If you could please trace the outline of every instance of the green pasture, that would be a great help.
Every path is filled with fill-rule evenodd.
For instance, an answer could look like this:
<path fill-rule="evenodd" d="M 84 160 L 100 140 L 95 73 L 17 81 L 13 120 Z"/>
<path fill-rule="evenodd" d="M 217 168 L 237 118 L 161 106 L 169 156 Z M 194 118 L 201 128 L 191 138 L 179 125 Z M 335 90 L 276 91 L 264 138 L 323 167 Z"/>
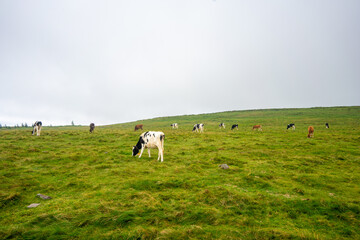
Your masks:
<path fill-rule="evenodd" d="M 0 239 L 255 239 L 360 239 L 360 107 L 333 107 L 325 108 L 256 110 L 224 112 L 220 113 L 166 117 L 106 126 L 96 126 L 94 133 L 90 135 L 88 126 L 74 127 L 43 127 L 40 137 L 32 136 L 30 128 L 0 129 Z M 149 159 L 146 149 L 141 158 L 131 156 L 131 150 L 138 140 L 141 133 L 149 130 L 165 132 L 165 142 L 164 163 L 157 162 L 157 150 L 151 150 L 152 155 Z M 205 123 L 205 132 L 201 134 L 192 132 L 192 126 L 196 123 Z M 307 129 L 311 124 L 315 129 L 314 138 L 307 138 Z M 134 132 L 134 126 L 139 123 L 144 124 L 144 130 Z M 261 124 L 264 131 L 251 131 L 254 124 Z M 44 200 L 37 197 L 38 193 L 52 196 L 51 200 Z M 286 130 L 287 123 L 295 123 L 297 130 Z M 239 130 L 230 131 L 231 124 L 239 124 Z M 230 168 L 226 170 L 217 167 L 225 162 Z M 179 129 L 172 130 L 170 124 L 179 123 Z M 218 129 L 219 122 L 226 123 L 226 129 Z M 37 208 L 26 208 L 33 203 L 41 203 Z M 325 129 L 325 122 L 329 122 L 330 128 Z"/>

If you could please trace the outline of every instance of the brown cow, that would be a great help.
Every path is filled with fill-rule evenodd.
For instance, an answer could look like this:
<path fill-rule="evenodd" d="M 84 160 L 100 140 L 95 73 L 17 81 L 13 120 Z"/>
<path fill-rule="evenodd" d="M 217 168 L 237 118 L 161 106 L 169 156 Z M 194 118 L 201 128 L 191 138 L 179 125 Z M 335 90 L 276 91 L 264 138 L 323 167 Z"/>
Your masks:
<path fill-rule="evenodd" d="M 139 124 L 135 126 L 135 130 L 133 131 L 139 130 L 139 129 L 143 130 L 143 124 Z"/>
<path fill-rule="evenodd" d="M 255 130 L 256 129 L 262 131 L 262 126 L 260 125 L 254 125 L 252 129 Z"/>
<path fill-rule="evenodd" d="M 314 127 L 313 126 L 309 126 L 308 129 L 308 138 L 315 136 L 314 135 Z"/>

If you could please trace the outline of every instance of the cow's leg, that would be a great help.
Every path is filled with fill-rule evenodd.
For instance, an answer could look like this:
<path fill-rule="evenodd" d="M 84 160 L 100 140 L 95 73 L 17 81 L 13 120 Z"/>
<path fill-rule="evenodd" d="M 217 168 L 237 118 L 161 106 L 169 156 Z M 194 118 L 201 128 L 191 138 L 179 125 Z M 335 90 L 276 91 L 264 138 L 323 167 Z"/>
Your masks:
<path fill-rule="evenodd" d="M 163 162 L 164 146 L 164 141 L 162 144 L 161 157 L 161 162 Z"/>
<path fill-rule="evenodd" d="M 160 158 L 161 162 L 163 162 L 163 146 L 161 145 L 159 146 L 158 147 L 158 160 L 157 158 L 158 162 Z"/>
<path fill-rule="evenodd" d="M 157 158 L 158 162 L 161 156 L 161 146 L 158 146 L 158 160 Z"/>
<path fill-rule="evenodd" d="M 145 147 L 143 145 L 140 152 L 139 159 L 141 157 Z"/>
<path fill-rule="evenodd" d="M 149 158 L 151 157 L 150 150 L 150 148 L 148 148 L 148 152 Z"/>
<path fill-rule="evenodd" d="M 39 127 L 37 132 L 37 136 L 40 136 L 41 128 L 42 127 Z"/>

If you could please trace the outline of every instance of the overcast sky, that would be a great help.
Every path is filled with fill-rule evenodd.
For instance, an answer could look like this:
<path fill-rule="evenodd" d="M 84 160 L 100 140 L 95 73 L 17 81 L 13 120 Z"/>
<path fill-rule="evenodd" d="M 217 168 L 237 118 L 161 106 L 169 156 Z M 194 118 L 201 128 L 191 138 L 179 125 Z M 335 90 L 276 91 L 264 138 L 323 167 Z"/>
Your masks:
<path fill-rule="evenodd" d="M 163 116 L 203 113 L 246 109 L 360 105 L 360 0 L 273 0 L 129 0 L 125 1 L 55 0 L 0 0 L 0 124 L 10 125 L 40 121 L 45 125 L 68 125 L 72 122 L 87 125 L 92 121 L 97 125 L 118 123 Z"/>

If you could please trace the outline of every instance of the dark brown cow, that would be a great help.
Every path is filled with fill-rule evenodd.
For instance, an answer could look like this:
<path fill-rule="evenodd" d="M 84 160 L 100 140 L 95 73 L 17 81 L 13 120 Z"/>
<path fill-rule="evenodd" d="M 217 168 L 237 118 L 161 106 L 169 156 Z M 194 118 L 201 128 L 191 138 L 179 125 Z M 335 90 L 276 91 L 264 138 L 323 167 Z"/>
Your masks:
<path fill-rule="evenodd" d="M 254 125 L 252 129 L 255 130 L 256 129 L 262 131 L 262 126 L 260 125 Z"/>
<path fill-rule="evenodd" d="M 314 135 L 314 127 L 313 126 L 309 126 L 308 129 L 308 138 L 315 136 Z"/>
<path fill-rule="evenodd" d="M 95 128 L 95 124 L 93 123 L 91 123 L 90 126 L 90 133 L 92 133 L 93 132 Z"/>
<path fill-rule="evenodd" d="M 135 130 L 133 131 L 136 131 L 140 129 L 143 130 L 143 124 L 139 124 L 135 126 Z"/>

